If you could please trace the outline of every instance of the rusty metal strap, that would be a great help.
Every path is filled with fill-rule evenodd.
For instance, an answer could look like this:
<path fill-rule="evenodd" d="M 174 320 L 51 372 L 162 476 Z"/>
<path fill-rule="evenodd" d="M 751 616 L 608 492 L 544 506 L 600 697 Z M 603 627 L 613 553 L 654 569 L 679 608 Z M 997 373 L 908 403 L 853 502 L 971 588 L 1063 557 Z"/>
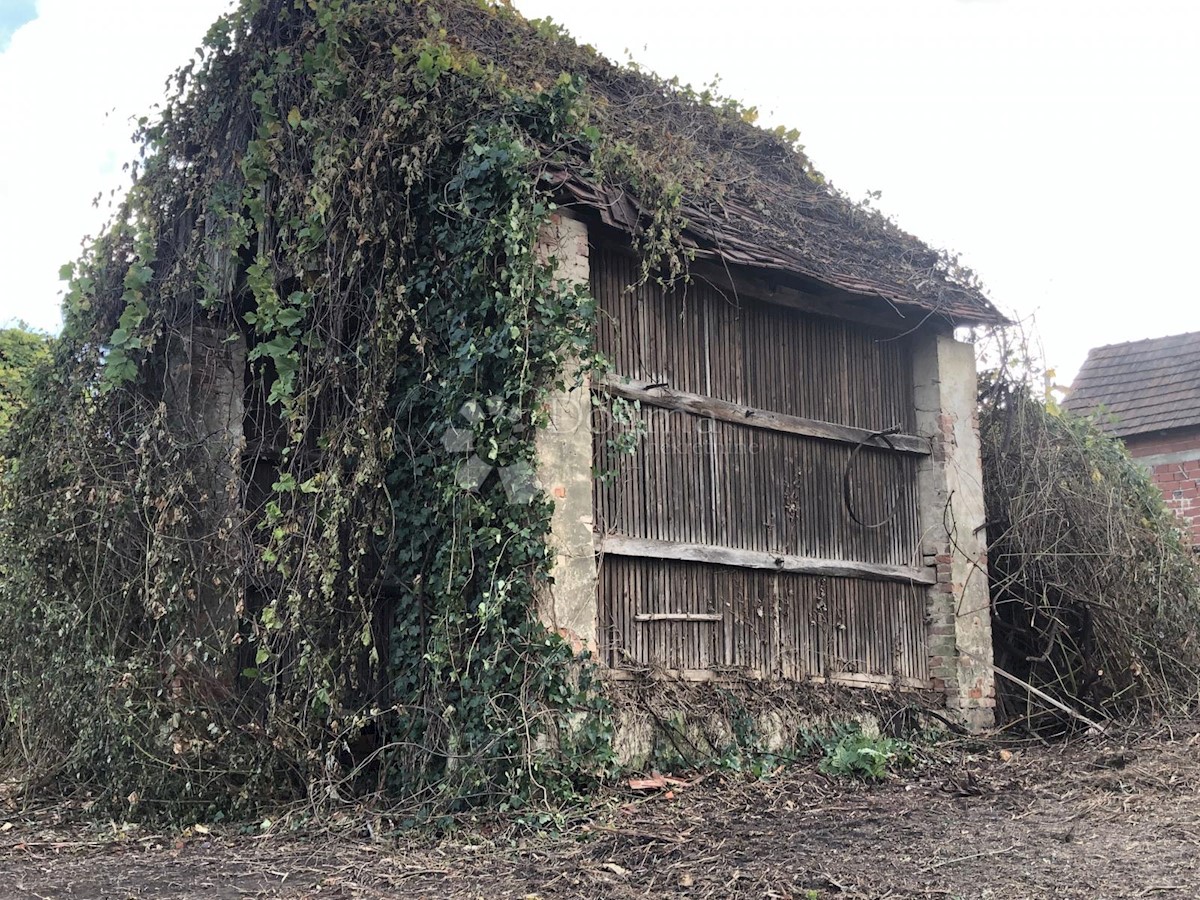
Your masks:
<path fill-rule="evenodd" d="M 886 525 L 895 517 L 899 503 L 899 491 L 893 501 L 891 509 L 885 517 L 877 523 L 869 524 L 863 521 L 855 509 L 853 502 L 851 480 L 850 476 L 853 465 L 860 451 L 870 442 L 880 439 L 891 450 L 897 450 L 888 436 L 901 433 L 901 426 L 897 424 L 881 431 L 874 432 L 860 440 L 854 447 L 843 471 L 842 483 L 844 504 L 852 520 L 858 525 L 867 529 L 877 529 Z"/>

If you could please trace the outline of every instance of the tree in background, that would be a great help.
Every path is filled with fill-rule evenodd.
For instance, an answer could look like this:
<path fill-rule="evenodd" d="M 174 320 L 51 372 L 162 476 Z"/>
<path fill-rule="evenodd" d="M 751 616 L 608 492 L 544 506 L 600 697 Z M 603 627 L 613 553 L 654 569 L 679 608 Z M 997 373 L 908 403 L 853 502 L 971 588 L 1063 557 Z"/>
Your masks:
<path fill-rule="evenodd" d="M 50 361 L 54 337 L 34 330 L 21 321 L 14 326 L 0 329 L 0 435 L 7 430 L 18 411 L 24 407 L 30 398 L 33 374 L 39 366 Z"/>

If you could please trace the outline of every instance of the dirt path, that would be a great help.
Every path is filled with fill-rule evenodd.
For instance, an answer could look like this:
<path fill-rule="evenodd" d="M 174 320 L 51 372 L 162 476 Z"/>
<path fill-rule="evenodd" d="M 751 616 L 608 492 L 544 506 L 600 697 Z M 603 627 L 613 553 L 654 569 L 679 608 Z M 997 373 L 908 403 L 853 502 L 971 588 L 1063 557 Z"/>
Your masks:
<path fill-rule="evenodd" d="M 1149 738 L 1082 742 L 1067 748 L 1003 749 L 997 746 L 942 750 L 939 762 L 877 787 L 846 783 L 797 766 L 763 782 L 715 777 L 668 795 L 623 793 L 560 838 L 524 838 L 486 826 L 443 843 L 411 838 L 383 840 L 308 832 L 298 836 L 162 835 L 51 826 L 44 817 L 0 816 L 0 898 L 392 898 L 822 898 L 1200 898 L 1200 737 L 1194 729 Z"/>

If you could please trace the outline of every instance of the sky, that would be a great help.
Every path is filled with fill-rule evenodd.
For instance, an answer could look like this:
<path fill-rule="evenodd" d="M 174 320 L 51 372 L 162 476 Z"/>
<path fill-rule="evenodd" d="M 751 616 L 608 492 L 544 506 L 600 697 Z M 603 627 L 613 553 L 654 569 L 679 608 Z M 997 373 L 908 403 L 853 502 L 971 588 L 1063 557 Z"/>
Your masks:
<path fill-rule="evenodd" d="M 1200 241 L 1200 4 L 1167 0 L 740 0 L 514 0 L 526 16 L 549 16 L 606 54 L 700 86 L 719 76 L 722 91 L 760 109 L 763 124 L 796 127 L 815 166 L 855 200 L 878 190 L 877 207 L 932 246 L 954 250 L 979 274 L 996 304 L 1015 318 L 1033 322 L 1048 364 L 1068 383 L 1090 347 L 1200 329 L 1200 292 L 1188 277 Z M 0 245 L 0 322 L 21 319 L 51 331 L 58 326 L 58 267 L 78 255 L 81 236 L 98 231 L 107 213 L 90 205 L 95 195 L 126 183 L 120 166 L 134 155 L 129 118 L 151 110 L 169 73 L 186 59 L 228 0 L 0 0 Z"/>
<path fill-rule="evenodd" d="M 34 0 L 0 0 L 0 52 L 6 49 L 10 42 L 14 32 L 36 16 L 36 8 Z"/>

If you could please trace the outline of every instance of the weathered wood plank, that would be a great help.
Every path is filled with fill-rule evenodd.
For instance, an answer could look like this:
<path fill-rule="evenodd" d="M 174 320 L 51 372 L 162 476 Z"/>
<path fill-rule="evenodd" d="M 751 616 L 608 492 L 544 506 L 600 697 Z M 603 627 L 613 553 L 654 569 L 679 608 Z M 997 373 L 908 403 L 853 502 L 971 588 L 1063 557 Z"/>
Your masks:
<path fill-rule="evenodd" d="M 724 667 L 715 669 L 693 669 L 673 670 L 651 669 L 603 669 L 599 677 L 612 682 L 641 681 L 702 683 L 728 683 L 735 684 L 748 681 L 768 681 L 776 679 L 772 673 L 759 669 L 735 667 Z M 815 684 L 834 684 L 857 687 L 869 687 L 879 690 L 922 691 L 931 689 L 931 684 L 921 679 L 903 676 L 887 677 L 850 673 L 837 673 L 830 676 L 814 675 L 801 679 Z"/>
<path fill-rule="evenodd" d="M 735 283 L 727 267 L 698 260 L 691 268 L 692 277 L 723 293 L 735 294 L 802 312 L 884 329 L 894 334 L 914 330 L 929 316 L 927 312 L 911 308 L 903 309 L 881 298 L 864 299 L 850 294 L 831 291 L 824 294 L 817 294 L 784 285 L 780 279 L 758 277 L 745 270 L 739 271 Z"/>
<path fill-rule="evenodd" d="M 871 563 L 774 554 L 719 546 L 669 542 L 611 534 L 598 539 L 598 549 L 602 554 L 706 563 L 733 567 L 844 578 L 860 578 L 918 584 L 935 584 L 935 574 L 929 569 Z"/>
<path fill-rule="evenodd" d="M 783 414 L 736 404 L 722 400 L 610 375 L 595 386 L 611 394 L 661 408 L 707 417 L 748 427 L 852 444 L 858 444 L 868 440 L 872 433 L 864 429 Z M 930 441 L 915 435 L 898 433 L 887 436 L 895 451 L 917 455 L 930 455 Z M 888 450 L 881 438 L 869 443 L 872 448 Z"/>
<path fill-rule="evenodd" d="M 634 621 L 641 622 L 672 621 L 695 622 L 722 622 L 724 617 L 718 614 L 690 613 L 683 612 L 679 613 L 664 612 L 666 613 L 639 613 L 634 616 Z"/>

